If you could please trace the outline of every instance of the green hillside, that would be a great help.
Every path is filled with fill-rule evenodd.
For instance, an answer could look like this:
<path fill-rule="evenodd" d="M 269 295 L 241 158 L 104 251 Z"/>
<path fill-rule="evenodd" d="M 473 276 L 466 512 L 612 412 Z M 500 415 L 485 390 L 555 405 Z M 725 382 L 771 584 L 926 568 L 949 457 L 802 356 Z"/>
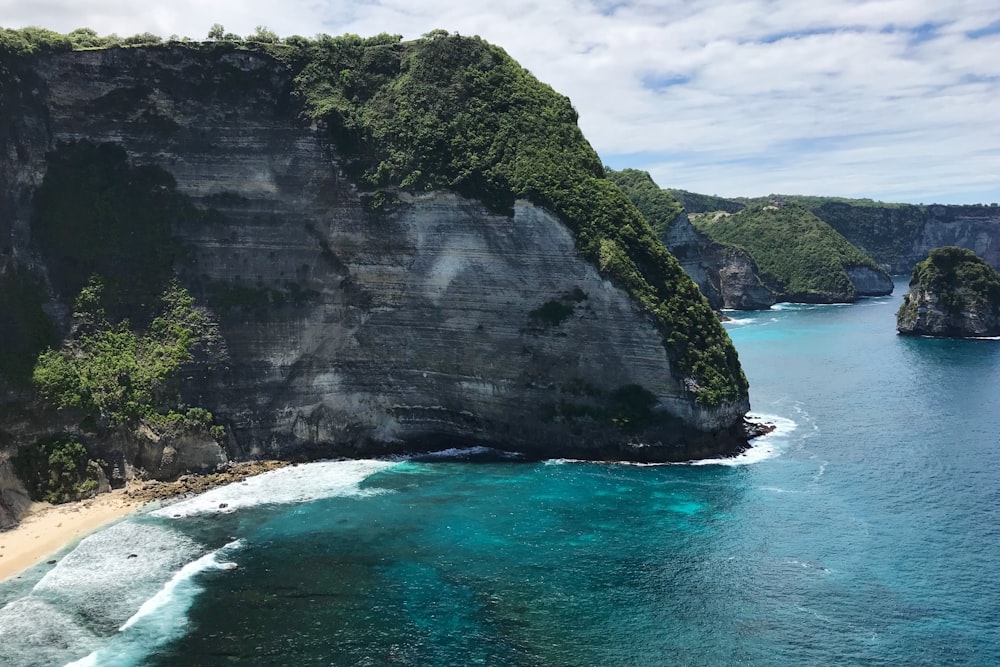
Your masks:
<path fill-rule="evenodd" d="M 873 260 L 851 244 L 842 236 L 804 207 L 796 204 L 780 206 L 755 204 L 734 215 L 700 216 L 695 222 L 697 227 L 716 241 L 743 247 L 751 254 L 766 277 L 790 300 L 819 301 L 856 299 L 856 290 L 845 272 L 845 267 L 860 266 L 879 269 Z"/>

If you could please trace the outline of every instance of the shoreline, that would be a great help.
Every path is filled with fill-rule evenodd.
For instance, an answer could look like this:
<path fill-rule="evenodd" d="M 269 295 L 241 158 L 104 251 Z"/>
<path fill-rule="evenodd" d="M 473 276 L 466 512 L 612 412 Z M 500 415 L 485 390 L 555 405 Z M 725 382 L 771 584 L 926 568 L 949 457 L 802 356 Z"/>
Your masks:
<path fill-rule="evenodd" d="M 15 526 L 0 533 L 0 583 L 16 577 L 67 546 L 104 526 L 131 514 L 145 505 L 147 501 L 130 497 L 124 489 L 118 489 L 89 499 L 56 505 L 39 502 L 33 503 L 27 515 Z"/>
<path fill-rule="evenodd" d="M 32 503 L 28 512 L 16 526 L 0 532 L 0 584 L 20 576 L 23 572 L 49 558 L 69 545 L 110 524 L 134 514 L 153 502 L 199 494 L 219 486 L 242 481 L 248 477 L 293 464 L 283 461 L 257 461 L 229 464 L 223 471 L 213 473 L 184 475 L 172 482 L 149 481 L 137 483 L 83 500 L 56 505 L 39 502 Z"/>

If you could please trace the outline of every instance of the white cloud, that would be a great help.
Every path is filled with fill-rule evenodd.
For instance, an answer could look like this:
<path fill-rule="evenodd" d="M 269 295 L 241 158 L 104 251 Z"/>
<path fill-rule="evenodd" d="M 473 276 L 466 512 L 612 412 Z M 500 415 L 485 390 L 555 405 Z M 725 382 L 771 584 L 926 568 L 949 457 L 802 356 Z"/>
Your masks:
<path fill-rule="evenodd" d="M 283 2 L 219 0 L 210 4 L 188 0 L 129 2 L 125 0 L 0 0 L 4 26 L 42 25 L 64 32 L 84 25 L 105 33 L 129 34 L 146 31 L 202 37 L 215 22 L 244 35 L 262 23 L 280 34 L 399 33 L 412 38 L 437 27 L 477 35 L 503 47 L 534 74 L 574 100 L 585 134 L 608 164 L 648 168 L 661 185 L 729 195 L 777 192 L 857 196 L 914 201 L 1000 200 L 1000 45 L 1000 34 L 971 39 L 967 33 L 985 30 L 999 19 L 994 0 L 829 0 L 641 0 L 625 3 L 583 0 L 447 0 L 369 0 L 365 2 L 289 0 Z"/>

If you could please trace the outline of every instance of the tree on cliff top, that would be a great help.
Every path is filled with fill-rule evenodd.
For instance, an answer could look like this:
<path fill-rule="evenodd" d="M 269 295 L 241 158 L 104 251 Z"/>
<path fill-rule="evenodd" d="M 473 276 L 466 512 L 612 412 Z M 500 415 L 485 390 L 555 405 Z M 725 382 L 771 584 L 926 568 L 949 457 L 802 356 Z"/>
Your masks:
<path fill-rule="evenodd" d="M 606 174 L 609 179 L 617 184 L 629 197 L 650 224 L 656 234 L 662 238 L 666 233 L 672 222 L 678 218 L 684 210 L 680 203 L 666 190 L 660 188 L 653 180 L 648 172 L 635 169 L 624 169 L 619 172 L 606 167 Z"/>
<path fill-rule="evenodd" d="M 916 265 L 909 284 L 913 287 L 919 286 L 939 292 L 963 289 L 974 299 L 982 303 L 1000 304 L 1000 274 L 971 250 L 952 246 L 946 246 L 929 251 L 928 257 Z"/>

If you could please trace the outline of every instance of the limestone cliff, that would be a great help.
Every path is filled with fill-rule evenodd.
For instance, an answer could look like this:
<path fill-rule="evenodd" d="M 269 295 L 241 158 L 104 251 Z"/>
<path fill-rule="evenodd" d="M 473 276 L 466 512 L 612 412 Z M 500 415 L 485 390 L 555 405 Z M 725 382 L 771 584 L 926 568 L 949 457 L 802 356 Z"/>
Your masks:
<path fill-rule="evenodd" d="M 907 293 L 897 314 L 897 330 L 902 334 L 956 337 L 971 337 L 994 336 L 1000 334 L 1000 274 L 967 248 L 943 247 L 932 250 L 927 258 L 916 266 Z"/>
<path fill-rule="evenodd" d="M 714 308 L 721 309 L 752 310 L 767 309 L 776 302 L 775 294 L 762 283 L 756 263 L 746 250 L 733 246 L 714 242 L 692 225 L 686 213 L 681 213 L 660 237 L 664 244 L 678 260 L 706 296 Z"/>
<path fill-rule="evenodd" d="M 482 185 L 473 169 L 451 189 L 435 179 L 418 187 L 369 175 L 359 161 L 380 151 L 378 139 L 343 116 L 305 113 L 301 86 L 302 64 L 289 55 L 227 45 L 173 46 L 46 53 L 16 60 L 17 86 L 5 86 L 0 151 L 0 273 L 27 273 L 42 295 L 32 312 L 44 312 L 61 337 L 67 335 L 76 291 L 92 265 L 113 273 L 136 258 L 129 240 L 163 223 L 160 218 L 130 230 L 116 217 L 108 242 L 94 243 L 97 228 L 80 223 L 74 247 L 67 201 L 90 196 L 69 177 L 52 186 L 56 167 L 78 169 L 83 183 L 95 178 L 109 191 L 103 203 L 143 218 L 153 208 L 169 211 L 168 234 L 137 259 L 146 272 L 176 275 L 219 334 L 185 366 L 176 390 L 180 404 L 208 408 L 225 434 L 218 440 L 183 431 L 167 438 L 135 422 L 116 427 L 67 409 L 48 422 L 40 417 L 52 408 L 26 388 L 4 380 L 0 435 L 20 447 L 53 431 L 75 434 L 90 452 L 121 473 L 168 477 L 188 469 L 207 469 L 228 458 L 371 455 L 481 443 L 541 456 L 653 460 L 679 460 L 736 452 L 745 446 L 746 384 L 730 343 L 701 296 L 672 259 L 644 239 L 653 235 L 626 201 L 604 204 L 614 217 L 600 227 L 551 197 L 530 171 L 505 176 L 525 186 Z M 420 60 L 396 41 L 368 45 L 348 40 L 362 58 L 396 49 L 392 67 L 415 67 Z M 122 274 L 108 283 L 135 309 L 145 308 L 148 296 Z M 460 38 L 433 35 L 419 48 L 460 50 L 470 46 Z M 582 197 L 612 191 L 596 176 L 571 186 Z M 567 112 L 555 129 L 577 135 L 574 117 Z M 501 58 L 476 41 L 475 52 Z"/>

